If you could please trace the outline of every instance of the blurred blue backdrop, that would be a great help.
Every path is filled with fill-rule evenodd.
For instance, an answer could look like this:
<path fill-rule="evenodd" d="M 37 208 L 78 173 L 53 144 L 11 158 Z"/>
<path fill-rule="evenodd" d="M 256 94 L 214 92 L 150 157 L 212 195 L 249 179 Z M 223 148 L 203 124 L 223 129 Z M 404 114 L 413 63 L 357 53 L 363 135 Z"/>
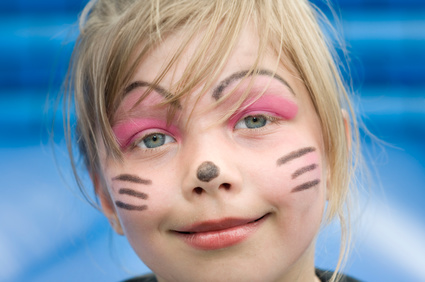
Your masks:
<path fill-rule="evenodd" d="M 0 187 L 0 281 L 116 281 L 149 271 L 137 258 L 124 238 L 114 235 L 102 215 L 83 201 L 76 191 L 71 178 L 60 127 L 56 129 L 55 147 L 58 153 L 55 160 L 48 142 L 49 116 L 46 112 L 57 92 L 66 69 L 76 31 L 75 22 L 86 1 L 17 0 L 0 2 L 0 170 L 2 183 Z M 345 271 L 364 281 L 425 281 L 425 0 L 340 0 L 336 3 L 341 9 L 342 25 L 352 60 L 354 87 L 358 95 L 355 101 L 362 118 L 372 133 L 387 143 L 383 148 L 369 137 L 362 136 L 368 164 L 375 168 L 370 171 L 381 179 L 364 188 L 368 193 L 360 193 L 361 224 L 354 222 L 356 244 Z M 319 237 L 317 265 L 326 268 L 334 268 L 338 238 L 335 227 L 331 226 Z M 61 176 L 58 167 L 65 171 Z"/>

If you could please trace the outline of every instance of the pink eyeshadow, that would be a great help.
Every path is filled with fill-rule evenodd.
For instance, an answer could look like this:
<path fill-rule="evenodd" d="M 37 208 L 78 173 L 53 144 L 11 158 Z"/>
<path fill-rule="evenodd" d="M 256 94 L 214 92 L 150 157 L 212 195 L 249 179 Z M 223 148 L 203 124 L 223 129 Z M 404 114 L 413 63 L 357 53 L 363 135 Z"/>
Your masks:
<path fill-rule="evenodd" d="M 147 130 L 152 129 L 153 131 L 158 130 L 158 132 L 168 132 L 176 138 L 177 130 L 175 126 L 171 125 L 167 126 L 166 122 L 162 120 L 145 118 L 141 119 L 135 119 L 127 120 L 112 127 L 112 129 L 116 137 L 118 142 L 122 148 L 126 148 L 133 140 L 135 136 L 142 132 Z"/>
<path fill-rule="evenodd" d="M 233 125 L 241 118 L 245 115 L 251 113 L 256 114 L 260 114 L 262 113 L 274 115 L 282 118 L 286 120 L 290 120 L 296 117 L 298 111 L 298 107 L 296 103 L 288 98 L 282 96 L 274 95 L 266 94 L 245 109 L 236 113 L 230 120 L 230 124 Z M 251 99 L 242 105 L 242 109 L 246 104 L 248 104 L 253 100 Z"/>

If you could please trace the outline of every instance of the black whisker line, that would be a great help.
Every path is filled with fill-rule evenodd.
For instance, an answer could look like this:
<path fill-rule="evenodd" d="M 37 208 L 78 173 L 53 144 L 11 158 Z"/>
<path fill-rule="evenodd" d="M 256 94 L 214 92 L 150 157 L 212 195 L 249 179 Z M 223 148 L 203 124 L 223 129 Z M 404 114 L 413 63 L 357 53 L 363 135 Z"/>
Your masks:
<path fill-rule="evenodd" d="M 321 180 L 317 179 L 316 180 L 310 181 L 303 184 L 297 186 L 293 188 L 291 192 L 297 192 L 306 190 L 315 186 L 319 184 Z"/>
<path fill-rule="evenodd" d="M 317 149 L 313 147 L 306 147 L 295 151 L 294 151 L 282 157 L 277 160 L 277 165 L 279 166 L 284 164 L 294 159 L 304 156 L 304 155 L 314 151 Z"/>
<path fill-rule="evenodd" d="M 127 188 L 122 188 L 119 190 L 119 194 L 124 194 L 132 196 L 143 199 L 148 199 L 148 195 L 144 193 L 135 191 L 135 190 Z"/>
<path fill-rule="evenodd" d="M 121 174 L 117 176 L 111 179 L 113 180 L 117 180 L 131 182 L 138 184 L 151 185 L 152 183 L 152 181 L 147 179 L 143 179 L 136 175 L 128 174 Z"/>
<path fill-rule="evenodd" d="M 140 211 L 146 210 L 148 208 L 147 205 L 145 205 L 137 206 L 124 203 L 120 201 L 116 201 L 115 203 L 117 207 L 128 210 L 133 211 L 133 210 Z"/>
<path fill-rule="evenodd" d="M 311 164 L 311 165 L 303 167 L 295 171 L 292 175 L 292 179 L 294 179 L 299 176 L 309 171 L 316 169 L 319 166 L 316 164 Z"/>

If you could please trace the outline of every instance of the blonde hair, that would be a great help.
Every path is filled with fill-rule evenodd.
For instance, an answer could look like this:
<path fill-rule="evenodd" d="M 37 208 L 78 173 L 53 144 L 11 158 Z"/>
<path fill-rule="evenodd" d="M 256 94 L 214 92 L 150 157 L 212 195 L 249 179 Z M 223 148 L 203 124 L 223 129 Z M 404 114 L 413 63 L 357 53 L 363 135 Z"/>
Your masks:
<path fill-rule="evenodd" d="M 183 74 L 173 90 L 174 96 L 169 98 L 167 103 L 172 103 L 191 92 L 196 86 L 203 85 L 203 90 L 208 89 L 218 77 L 248 19 L 252 20 L 257 29 L 260 40 L 257 61 L 246 76 L 256 73 L 258 63 L 266 49 L 270 48 L 280 58 L 275 67 L 280 64 L 291 68 L 307 88 L 321 124 L 325 150 L 330 169 L 329 182 L 329 200 L 326 216 L 328 222 L 337 216 L 340 220 L 342 236 L 340 259 L 336 268 L 338 270 L 344 260 L 349 244 L 349 222 L 346 203 L 349 198 L 350 182 L 353 182 L 356 159 L 359 155 L 357 126 L 344 83 L 338 66 L 340 62 L 336 55 L 334 44 L 321 30 L 320 25 L 326 26 L 328 32 L 333 30 L 323 14 L 306 0 L 249 0 L 239 1 L 217 0 L 149 0 L 145 1 L 123 0 L 91 0 L 82 13 L 80 23 L 80 33 L 72 57 L 67 80 L 68 99 L 74 99 L 77 118 L 78 146 L 86 166 L 91 174 L 100 174 L 98 151 L 99 145 L 104 146 L 111 157 L 121 158 L 120 150 L 111 128 L 112 117 L 121 100 L 126 87 L 140 62 L 168 36 L 178 31 L 183 31 L 182 43 L 153 84 L 157 85 L 172 66 L 178 63 L 181 54 L 196 35 L 203 35 L 197 48 Z M 346 138 L 342 108 L 346 109 L 352 120 L 351 134 L 352 140 Z M 68 145 L 76 179 L 80 183 L 71 145 Z M 68 119 L 67 132 L 71 134 L 71 124 Z M 336 273 L 333 280 L 338 278 Z"/>

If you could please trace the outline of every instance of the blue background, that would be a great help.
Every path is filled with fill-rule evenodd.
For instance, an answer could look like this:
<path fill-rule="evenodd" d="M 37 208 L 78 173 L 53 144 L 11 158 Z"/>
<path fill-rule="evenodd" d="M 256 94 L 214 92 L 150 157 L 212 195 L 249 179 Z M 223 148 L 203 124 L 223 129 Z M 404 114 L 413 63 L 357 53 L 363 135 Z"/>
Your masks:
<path fill-rule="evenodd" d="M 114 235 L 103 216 L 84 201 L 73 186 L 60 126 L 56 127 L 55 148 L 57 152 L 55 159 L 48 141 L 49 120 L 52 116 L 51 107 L 66 69 L 76 30 L 74 24 L 86 1 L 17 0 L 0 2 L 0 261 L 0 281 L 116 281 L 148 271 L 135 255 L 124 238 Z M 362 132 L 362 140 L 367 163 L 372 167 L 373 181 L 359 188 L 359 208 L 354 212 L 355 246 L 345 272 L 365 281 L 425 281 L 425 15 L 425 0 L 341 0 L 336 3 L 341 9 L 342 25 L 350 53 L 356 99 L 356 108 L 368 129 L 377 137 L 387 143 L 378 142 Z M 317 265 L 326 268 L 334 268 L 338 243 L 337 226 L 331 225 L 319 236 Z"/>

